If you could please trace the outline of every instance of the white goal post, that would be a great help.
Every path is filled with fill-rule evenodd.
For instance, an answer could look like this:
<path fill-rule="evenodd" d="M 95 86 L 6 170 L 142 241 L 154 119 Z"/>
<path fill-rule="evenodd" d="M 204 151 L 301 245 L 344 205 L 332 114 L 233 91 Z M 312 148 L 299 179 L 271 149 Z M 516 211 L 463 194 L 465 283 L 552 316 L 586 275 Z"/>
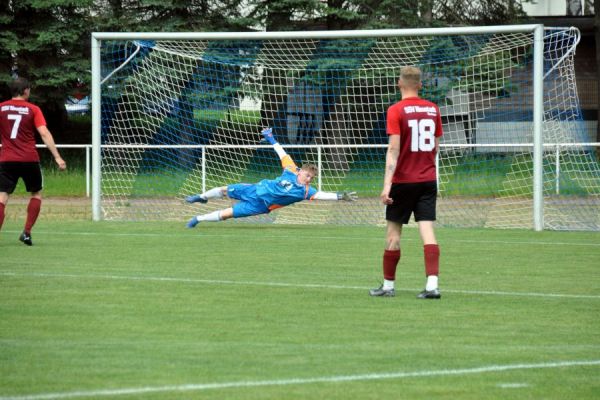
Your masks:
<path fill-rule="evenodd" d="M 271 125 L 277 138 L 298 163 L 313 162 L 319 165 L 318 188 L 330 191 L 353 189 L 361 196 L 358 204 L 298 204 L 251 221 L 290 223 L 382 224 L 383 212 L 377 197 L 381 188 L 386 142 L 384 116 L 386 108 L 400 98 L 396 83 L 400 66 L 419 65 L 425 73 L 423 96 L 439 103 L 444 119 L 444 136 L 438 162 L 440 198 L 438 223 L 449 226 L 551 229 L 600 229 L 600 222 L 592 214 L 600 209 L 600 184 L 595 174 L 600 167 L 581 132 L 582 121 L 574 78 L 573 57 L 580 33 L 574 28 L 547 29 L 540 25 L 346 31 L 207 33 L 92 33 L 92 219 L 170 219 L 183 221 L 200 210 L 181 201 L 186 195 L 221 185 L 277 177 L 278 160 L 260 140 L 260 127 Z M 563 179 L 570 189 L 561 199 L 549 194 L 549 165 L 558 164 L 563 159 Z M 202 212 L 225 207 L 225 202 L 201 206 Z"/>

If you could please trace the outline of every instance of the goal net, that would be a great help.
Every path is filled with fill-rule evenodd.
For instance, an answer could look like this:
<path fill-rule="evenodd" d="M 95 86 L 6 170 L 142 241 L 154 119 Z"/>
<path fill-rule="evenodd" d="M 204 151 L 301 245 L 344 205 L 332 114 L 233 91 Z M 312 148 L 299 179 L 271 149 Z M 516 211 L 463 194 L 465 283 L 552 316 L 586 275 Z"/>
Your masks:
<path fill-rule="evenodd" d="M 534 219 L 534 106 L 533 32 L 522 32 L 442 34 L 434 30 L 370 36 L 355 32 L 345 37 L 328 37 L 326 32 L 280 38 L 259 34 L 191 36 L 187 38 L 149 40 L 147 35 L 122 40 L 100 37 L 98 80 L 101 118 L 96 129 L 100 169 L 93 183 L 99 187 L 94 204 L 103 220 L 178 220 L 184 222 L 194 215 L 232 206 L 229 200 L 190 205 L 183 200 L 188 195 L 228 184 L 273 179 L 281 174 L 281 163 L 272 148 L 259 140 L 262 127 L 272 127 L 275 136 L 298 165 L 307 162 L 319 165 L 319 173 L 312 186 L 324 191 L 356 190 L 360 198 L 356 203 L 307 201 L 244 221 L 292 224 L 384 224 L 384 208 L 379 201 L 388 139 L 385 130 L 386 109 L 401 98 L 396 84 L 401 66 L 418 65 L 425 75 L 421 96 L 437 103 L 441 109 L 444 133 L 438 159 L 438 225 L 464 227 L 532 228 Z M 580 33 L 575 29 L 545 29 L 543 52 L 543 228 L 600 230 L 600 165 L 595 148 L 584 123 L 578 101 L 573 60 Z"/>

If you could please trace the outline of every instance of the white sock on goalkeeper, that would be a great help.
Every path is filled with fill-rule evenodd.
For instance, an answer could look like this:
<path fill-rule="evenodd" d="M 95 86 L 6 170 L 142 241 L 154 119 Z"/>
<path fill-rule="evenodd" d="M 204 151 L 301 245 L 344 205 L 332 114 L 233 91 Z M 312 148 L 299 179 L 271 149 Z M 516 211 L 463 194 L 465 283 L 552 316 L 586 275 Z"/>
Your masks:
<path fill-rule="evenodd" d="M 201 215 L 198 215 L 196 218 L 198 222 L 217 222 L 221 220 L 220 214 L 221 210 L 218 210 L 213 212 Z"/>
<path fill-rule="evenodd" d="M 206 192 L 201 194 L 200 196 L 206 200 L 213 199 L 219 199 L 224 197 L 222 190 L 219 186 L 218 188 L 214 188 L 207 191 Z"/>

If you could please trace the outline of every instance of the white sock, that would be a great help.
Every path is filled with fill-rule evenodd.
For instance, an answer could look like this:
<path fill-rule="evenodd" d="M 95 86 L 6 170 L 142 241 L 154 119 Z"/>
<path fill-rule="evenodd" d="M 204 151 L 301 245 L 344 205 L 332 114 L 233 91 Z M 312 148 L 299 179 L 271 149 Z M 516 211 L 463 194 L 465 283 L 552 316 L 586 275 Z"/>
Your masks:
<path fill-rule="evenodd" d="M 385 290 L 389 290 L 394 289 L 394 285 L 395 281 L 391 280 L 388 280 L 384 279 L 383 288 Z"/>
<path fill-rule="evenodd" d="M 217 222 L 221 220 L 220 214 L 220 210 L 202 215 L 200 215 L 196 217 L 199 223 L 200 222 L 204 221 L 209 222 Z"/>
<path fill-rule="evenodd" d="M 432 275 L 431 275 L 427 277 L 427 280 L 425 290 L 430 291 L 437 289 L 438 289 L 438 276 Z"/>
<path fill-rule="evenodd" d="M 200 196 L 206 200 L 216 198 L 223 198 L 224 196 L 222 191 L 221 188 L 213 188 L 200 195 Z"/>

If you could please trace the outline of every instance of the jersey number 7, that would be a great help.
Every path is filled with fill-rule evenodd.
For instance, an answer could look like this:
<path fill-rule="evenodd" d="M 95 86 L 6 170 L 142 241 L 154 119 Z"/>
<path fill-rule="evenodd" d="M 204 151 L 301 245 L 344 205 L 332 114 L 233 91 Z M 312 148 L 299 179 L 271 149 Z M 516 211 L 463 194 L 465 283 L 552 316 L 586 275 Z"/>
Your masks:
<path fill-rule="evenodd" d="M 10 138 L 14 140 L 17 136 L 19 127 L 22 117 L 21 115 L 17 114 L 9 114 L 8 116 L 7 114 L 7 119 L 15 121 L 12 128 Z"/>
<path fill-rule="evenodd" d="M 433 150 L 435 146 L 435 121 L 428 119 L 422 119 L 420 120 L 412 119 L 407 121 L 411 131 L 411 151 L 416 152 L 420 151 L 429 152 Z"/>

